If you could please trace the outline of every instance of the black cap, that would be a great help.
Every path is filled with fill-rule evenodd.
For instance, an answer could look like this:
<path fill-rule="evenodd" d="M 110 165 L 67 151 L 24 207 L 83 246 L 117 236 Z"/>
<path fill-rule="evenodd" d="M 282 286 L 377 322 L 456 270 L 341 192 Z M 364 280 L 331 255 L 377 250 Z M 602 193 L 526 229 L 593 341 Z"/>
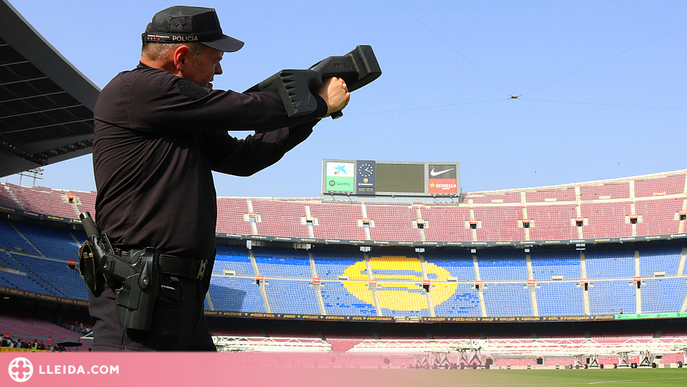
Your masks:
<path fill-rule="evenodd" d="M 142 35 L 143 42 L 173 43 L 196 42 L 215 49 L 226 52 L 238 51 L 245 43 L 223 34 L 216 12 L 213 8 L 182 6 L 174 6 L 156 13 Z"/>

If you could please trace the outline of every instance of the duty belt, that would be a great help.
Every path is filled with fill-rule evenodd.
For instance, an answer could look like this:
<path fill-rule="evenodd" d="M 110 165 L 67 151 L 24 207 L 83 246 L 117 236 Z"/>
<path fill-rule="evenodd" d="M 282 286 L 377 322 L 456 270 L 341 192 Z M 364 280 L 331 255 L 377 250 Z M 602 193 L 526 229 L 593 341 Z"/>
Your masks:
<path fill-rule="evenodd" d="M 158 262 L 160 273 L 175 276 L 179 276 L 197 280 L 201 280 L 204 276 L 205 270 L 208 260 L 206 259 L 198 259 L 183 257 L 163 253 L 159 255 Z M 123 251 L 119 251 L 119 255 L 123 258 L 128 259 L 133 255 L 144 252 L 144 250 L 137 250 L 133 250 Z"/>

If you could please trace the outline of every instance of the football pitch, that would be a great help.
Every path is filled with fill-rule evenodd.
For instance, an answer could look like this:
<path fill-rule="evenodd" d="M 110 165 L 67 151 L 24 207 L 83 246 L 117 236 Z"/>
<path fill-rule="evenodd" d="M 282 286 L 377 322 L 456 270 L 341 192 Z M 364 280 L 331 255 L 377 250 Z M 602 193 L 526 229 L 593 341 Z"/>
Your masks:
<path fill-rule="evenodd" d="M 422 369 L 394 370 L 355 370 L 355 381 L 341 374 L 342 378 L 330 377 L 327 386 L 395 386 L 399 387 L 460 386 L 504 387 L 511 386 L 630 386 L 634 387 L 645 386 L 667 387 L 672 386 L 687 387 L 687 369 L 641 368 L 637 369 L 596 369 L 526 370 L 426 370 Z"/>

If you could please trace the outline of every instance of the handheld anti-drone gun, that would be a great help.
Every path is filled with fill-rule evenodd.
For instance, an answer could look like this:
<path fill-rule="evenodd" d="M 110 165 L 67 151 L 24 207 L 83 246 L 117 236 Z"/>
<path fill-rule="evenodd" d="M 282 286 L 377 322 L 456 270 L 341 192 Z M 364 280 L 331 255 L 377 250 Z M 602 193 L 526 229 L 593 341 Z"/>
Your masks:
<path fill-rule="evenodd" d="M 160 287 L 160 278 L 158 267 L 159 252 L 152 248 L 148 248 L 133 256 L 128 260 L 116 254 L 106 234 L 100 234 L 89 212 L 79 214 L 88 238 L 79 250 L 79 270 L 87 285 L 94 294 L 98 295 L 103 291 L 105 282 L 121 284 L 119 288 L 115 290 L 115 296 L 119 321 L 122 327 L 144 330 L 149 330 L 151 325 L 154 302 Z"/>
<path fill-rule="evenodd" d="M 331 56 L 318 62 L 306 70 L 302 69 L 287 69 L 280 71 L 249 89 L 245 92 L 260 91 L 271 91 L 280 96 L 285 106 L 289 117 L 295 117 L 312 113 L 317 110 L 317 101 L 312 92 L 320 87 L 325 79 L 336 76 L 341 78 L 346 82 L 349 93 L 370 83 L 379 77 L 382 72 L 371 46 L 367 45 L 359 45 L 355 49 L 343 56 Z M 332 118 L 338 118 L 342 116 L 341 111 L 331 114 Z"/>

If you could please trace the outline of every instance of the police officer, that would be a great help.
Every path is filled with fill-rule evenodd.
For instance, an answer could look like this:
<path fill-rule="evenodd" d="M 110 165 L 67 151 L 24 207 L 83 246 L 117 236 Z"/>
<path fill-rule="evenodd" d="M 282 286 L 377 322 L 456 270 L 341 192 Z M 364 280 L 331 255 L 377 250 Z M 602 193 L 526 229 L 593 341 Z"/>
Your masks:
<path fill-rule="evenodd" d="M 214 76 L 222 74 L 221 61 L 225 52 L 236 52 L 244 43 L 223 33 L 214 9 L 197 7 L 175 6 L 156 13 L 142 35 L 143 45 L 141 62 L 135 69 L 118 74 L 101 92 L 94 110 L 95 118 L 93 156 L 97 194 L 95 215 L 98 229 L 109 236 L 117 254 L 126 259 L 136 256 L 141 249 L 154 248 L 159 255 L 160 284 L 155 301 L 151 326 L 148 330 L 127 328 L 119 322 L 115 292 L 123 283 L 110 280 L 101 292 L 89 291 L 89 311 L 95 322 L 93 329 L 93 350 L 140 350 L 211 351 L 215 350 L 203 313 L 205 295 L 208 290 L 214 257 L 215 229 L 217 210 L 212 171 L 242 176 L 248 176 L 277 162 L 283 155 L 308 137 L 318 120 L 344 108 L 350 99 L 345 81 L 336 77 L 328 79 L 317 93 L 317 109 L 314 113 L 296 118 L 288 117 L 279 96 L 268 92 L 241 93 L 211 89 Z M 227 134 L 231 130 L 256 130 L 261 133 L 238 139 Z"/>

